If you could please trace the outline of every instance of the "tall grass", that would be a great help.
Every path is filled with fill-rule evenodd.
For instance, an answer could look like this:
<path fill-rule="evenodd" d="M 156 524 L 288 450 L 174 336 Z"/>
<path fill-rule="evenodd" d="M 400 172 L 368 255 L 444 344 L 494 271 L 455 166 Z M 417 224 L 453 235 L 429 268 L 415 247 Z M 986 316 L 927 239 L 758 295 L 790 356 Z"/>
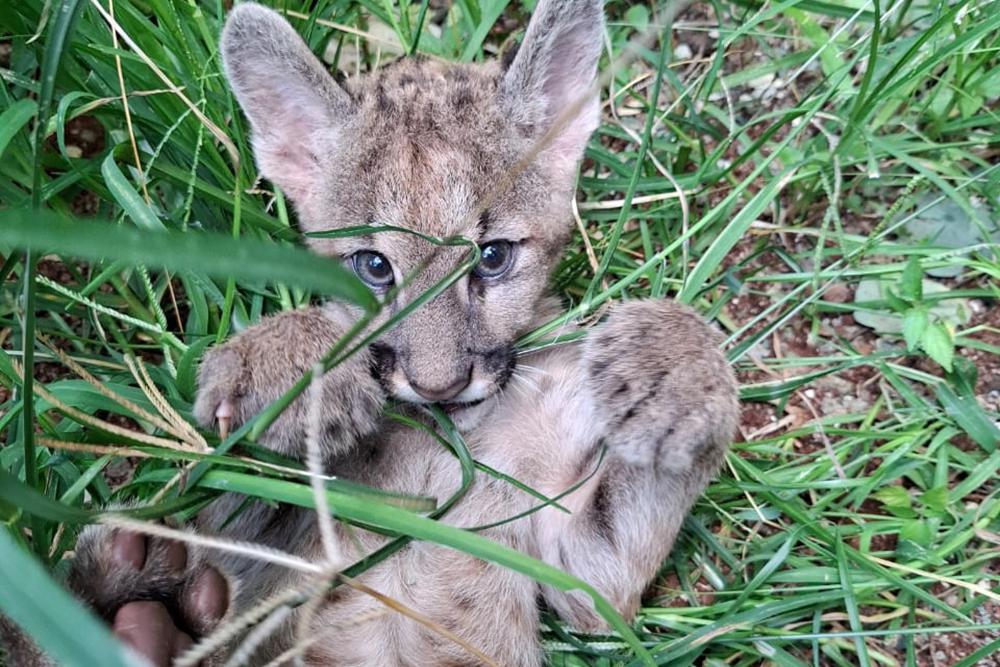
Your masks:
<path fill-rule="evenodd" d="M 1000 649 L 1000 516 L 997 412 L 998 332 L 1000 181 L 1000 1 L 862 2 L 715 0 L 685 10 L 671 27 L 665 7 L 612 0 L 608 6 L 606 121 L 591 143 L 580 179 L 579 234 L 553 277 L 567 314 L 522 339 L 524 347 L 549 344 L 565 318 L 595 319 L 611 301 L 652 296 L 690 302 L 727 333 L 726 350 L 741 376 L 746 419 L 725 471 L 697 506 L 636 623 L 607 638 L 576 634 L 546 617 L 545 641 L 552 665 L 628 664 L 644 657 L 659 664 L 924 665 L 931 638 L 964 637 L 966 649 L 948 659 L 966 666 Z M 213 0 L 25 0 L 0 4 L 0 43 L 11 47 L 0 63 L 0 317 L 3 447 L 0 451 L 0 606 L 67 664 L 124 664 L 127 659 L 97 626 L 83 647 L 71 635 L 87 616 L 44 577 L 45 567 L 58 579 L 78 528 L 109 503 L 138 499 L 142 517 L 189 516 L 223 488 L 260 498 L 313 506 L 315 499 L 295 465 L 247 443 L 240 458 L 229 448 L 261 430 L 268 414 L 206 450 L 135 412 L 169 410 L 189 422 L 196 364 L 206 348 L 269 314 L 332 296 L 374 308 L 370 295 L 334 263 L 305 253 L 282 196 L 257 180 L 245 126 L 221 73 L 217 39 L 226 8 Z M 530 2 L 459 0 L 450 4 L 364 0 L 278 2 L 316 52 L 349 72 L 370 70 L 396 54 L 418 52 L 467 62 L 494 54 L 529 14 Z M 326 498 L 339 517 L 399 534 L 394 550 L 411 538 L 439 541 L 561 586 L 580 585 L 565 574 L 409 511 L 354 487 L 332 485 Z M 958 244 L 906 234 L 915 224 L 945 220 L 964 234 Z M 113 490 L 107 481 L 126 454 L 139 462 L 133 476 Z M 475 465 L 458 434 L 442 428 L 469 479 Z M 67 368 L 62 353 L 95 376 L 99 387 Z M 182 490 L 170 485 L 184 466 L 193 470 Z M 885 284 L 871 300 L 859 299 L 874 279 Z M 144 359 L 149 384 L 128 360 Z M 953 317 L 955 300 L 975 318 Z M 46 605 L 28 603 L 42 590 Z"/>

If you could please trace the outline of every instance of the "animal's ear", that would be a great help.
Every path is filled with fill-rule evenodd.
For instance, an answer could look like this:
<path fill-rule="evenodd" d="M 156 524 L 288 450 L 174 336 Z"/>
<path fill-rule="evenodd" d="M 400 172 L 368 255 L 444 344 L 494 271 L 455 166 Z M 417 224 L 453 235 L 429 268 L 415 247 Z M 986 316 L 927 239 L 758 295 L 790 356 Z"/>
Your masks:
<path fill-rule="evenodd" d="M 576 111 L 566 119 L 545 154 L 546 159 L 574 171 L 588 140 L 600 121 L 599 95 L 594 85 L 601 50 L 604 24 L 603 0 L 539 0 L 523 41 L 505 74 L 501 87 L 506 106 L 517 121 L 547 132 L 566 110 Z"/>
<path fill-rule="evenodd" d="M 227 19 L 221 40 L 221 51 L 226 72 L 231 86 L 252 127 L 252 141 L 257 162 L 262 174 L 283 189 L 298 206 L 305 206 L 318 189 L 323 170 L 338 142 L 339 129 L 354 109 L 351 98 L 334 80 L 289 23 L 276 12 L 256 4 L 246 3 L 235 8 Z"/>

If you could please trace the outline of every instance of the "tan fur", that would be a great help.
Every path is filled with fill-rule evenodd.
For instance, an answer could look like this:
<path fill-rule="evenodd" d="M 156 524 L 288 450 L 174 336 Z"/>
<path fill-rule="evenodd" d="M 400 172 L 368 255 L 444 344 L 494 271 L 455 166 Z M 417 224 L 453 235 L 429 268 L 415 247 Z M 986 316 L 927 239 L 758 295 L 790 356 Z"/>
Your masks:
<path fill-rule="evenodd" d="M 691 309 L 668 302 L 645 301 L 622 304 L 583 341 L 514 359 L 512 343 L 555 312 L 544 285 L 569 235 L 576 166 L 597 120 L 597 100 L 590 99 L 508 191 L 495 198 L 485 216 L 475 217 L 480 202 L 495 197 L 497 184 L 594 79 L 603 26 L 601 0 L 541 0 L 519 53 L 511 64 L 451 65 L 425 59 L 405 59 L 361 81 L 337 85 L 282 18 L 254 4 L 234 9 L 221 42 L 228 76 L 252 126 L 261 173 L 290 194 L 305 232 L 363 224 L 402 225 L 436 236 L 462 235 L 482 244 L 499 238 L 517 242 L 511 273 L 494 282 L 467 276 L 324 379 L 323 443 L 331 473 L 396 492 L 447 498 L 460 484 L 459 463 L 433 437 L 379 416 L 386 395 L 403 401 L 401 409 L 422 420 L 413 386 L 442 387 L 471 368 L 471 384 L 453 400 L 464 405 L 452 414 L 477 459 L 548 495 L 557 495 L 601 466 L 591 479 L 562 501 L 572 514 L 550 508 L 481 533 L 587 580 L 628 617 L 637 611 L 641 594 L 668 553 L 686 514 L 720 464 L 737 420 L 736 385 L 713 332 Z M 538 597 L 566 621 L 579 629 L 600 631 L 605 627 L 585 596 L 546 589 L 528 578 L 433 544 L 416 543 L 360 577 L 365 584 L 420 611 L 505 665 L 539 666 Z M 209 427 L 220 404 L 231 400 L 239 423 L 282 393 L 345 332 L 358 313 L 334 304 L 268 318 L 205 357 L 196 414 Z M 466 651 L 398 613 L 362 620 L 380 604 L 342 586 L 325 601 L 314 618 L 308 665 L 478 665 Z M 433 246 L 402 233 L 387 232 L 352 238 L 310 240 L 316 252 L 347 258 L 358 250 L 376 250 L 391 261 L 399 281 L 422 269 L 382 316 L 391 315 L 455 267 L 465 250 Z M 279 546 L 315 560 L 322 556 L 313 515 L 299 510 L 253 506 L 233 522 L 224 523 L 241 499 L 224 497 L 199 517 L 199 529 Z M 479 472 L 470 491 L 444 520 L 467 529 L 500 521 L 536 505 L 539 501 L 509 484 Z M 297 575 L 249 561 L 201 554 L 239 584 L 234 614 L 269 592 L 294 583 Z M 302 456 L 305 407 L 301 400 L 265 434 L 263 444 L 286 453 Z M 376 550 L 387 538 L 339 526 L 343 550 L 357 558 Z M 290 625 L 254 658 L 263 663 L 290 642 Z"/>

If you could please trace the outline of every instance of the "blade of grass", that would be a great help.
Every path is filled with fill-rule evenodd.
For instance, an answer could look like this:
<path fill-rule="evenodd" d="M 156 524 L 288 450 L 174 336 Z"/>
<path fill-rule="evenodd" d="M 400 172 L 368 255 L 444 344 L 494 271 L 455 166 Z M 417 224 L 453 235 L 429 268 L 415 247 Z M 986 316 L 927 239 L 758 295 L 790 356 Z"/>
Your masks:
<path fill-rule="evenodd" d="M 38 107 L 35 101 L 30 99 L 21 99 L 9 106 L 0 116 L 0 156 L 1 158 L 11 140 L 36 114 Z"/>
<path fill-rule="evenodd" d="M 377 300 L 358 278 L 337 262 L 300 249 L 245 238 L 237 240 L 228 236 L 206 233 L 151 232 L 93 222 L 73 222 L 59 215 L 42 211 L 31 213 L 21 210 L 0 210 L 0 241 L 13 246 L 36 248 L 89 260 L 120 260 L 164 268 L 173 272 L 192 271 L 226 278 L 232 276 L 249 280 L 280 281 L 305 287 L 358 305 L 370 311 L 376 308 Z"/>
<path fill-rule="evenodd" d="M 60 66 L 60 61 L 79 13 L 79 0 L 63 0 L 59 5 L 46 39 L 45 53 L 41 68 L 40 92 L 34 139 L 34 161 L 32 177 L 31 207 L 35 216 L 40 215 L 42 202 L 43 160 L 45 133 L 55 92 L 55 82 Z M 25 370 L 20 388 L 22 405 L 21 437 L 23 441 L 23 462 L 27 484 L 34 488 L 38 486 L 39 479 L 35 455 L 34 433 L 35 429 L 33 402 L 34 398 L 35 281 L 37 253 L 32 249 L 27 249 L 23 266 L 23 318 L 21 330 L 22 342 L 22 362 Z M 46 538 L 48 532 L 42 522 L 34 521 L 32 545 L 41 558 L 47 557 L 49 549 Z"/>

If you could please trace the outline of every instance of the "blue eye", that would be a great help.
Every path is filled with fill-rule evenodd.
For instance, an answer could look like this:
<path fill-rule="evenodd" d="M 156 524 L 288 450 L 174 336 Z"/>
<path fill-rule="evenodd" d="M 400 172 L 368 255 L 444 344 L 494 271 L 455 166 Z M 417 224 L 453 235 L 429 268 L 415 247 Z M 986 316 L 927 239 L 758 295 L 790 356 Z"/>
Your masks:
<path fill-rule="evenodd" d="M 394 276 L 391 264 L 383 255 L 372 251 L 358 251 L 352 257 L 352 263 L 355 273 L 368 285 L 377 289 L 386 289 L 394 284 Z"/>
<path fill-rule="evenodd" d="M 480 261 L 475 270 L 475 274 L 481 278 L 497 278 L 505 274 L 510 268 L 513 262 L 514 246 L 510 241 L 502 240 L 496 240 L 480 246 L 481 252 Z"/>

